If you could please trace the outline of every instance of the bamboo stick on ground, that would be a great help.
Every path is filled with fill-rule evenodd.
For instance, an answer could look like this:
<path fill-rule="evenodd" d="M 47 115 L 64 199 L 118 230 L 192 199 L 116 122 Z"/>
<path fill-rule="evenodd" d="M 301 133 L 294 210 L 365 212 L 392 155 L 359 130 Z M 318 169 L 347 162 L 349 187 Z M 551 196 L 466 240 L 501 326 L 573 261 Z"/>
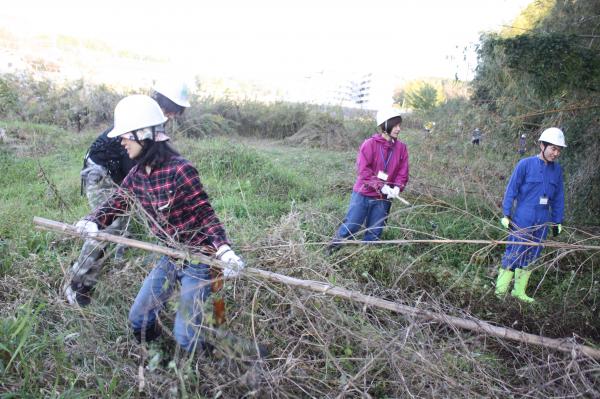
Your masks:
<path fill-rule="evenodd" d="M 566 352 L 585 355 L 600 360 L 600 350 L 584 345 L 573 343 L 566 339 L 556 339 L 523 332 L 509 328 L 496 326 L 482 320 L 461 318 L 425 310 L 370 296 L 322 282 L 299 279 L 255 268 L 246 267 L 241 275 L 257 277 L 261 279 L 297 287 L 331 296 L 343 298 L 370 306 L 414 317 L 443 323 L 460 328 L 510 340 L 518 341 Z M 54 231 L 73 236 L 118 243 L 166 255 L 174 258 L 194 260 L 219 268 L 223 268 L 225 264 L 213 258 L 200 254 L 194 254 L 144 242 L 100 232 L 91 237 L 87 237 L 77 232 L 74 226 L 38 217 L 34 217 L 35 228 Z M 446 241 L 478 244 L 516 244 L 512 242 L 477 240 L 400 240 L 405 241 L 429 242 L 442 243 Z M 579 248 L 584 247 L 592 249 L 600 249 L 594 246 L 575 246 Z M 521 243 L 525 245 L 537 243 Z"/>

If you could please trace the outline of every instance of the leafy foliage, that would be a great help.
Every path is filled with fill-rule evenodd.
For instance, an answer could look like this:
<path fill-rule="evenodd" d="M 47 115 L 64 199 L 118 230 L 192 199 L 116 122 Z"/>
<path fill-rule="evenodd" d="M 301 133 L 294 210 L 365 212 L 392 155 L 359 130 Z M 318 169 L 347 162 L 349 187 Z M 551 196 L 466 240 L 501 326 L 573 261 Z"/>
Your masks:
<path fill-rule="evenodd" d="M 411 81 L 404 85 L 395 89 L 392 97 L 395 103 L 404 108 L 411 108 L 418 112 L 429 111 L 451 99 L 459 97 L 465 97 L 468 93 L 468 84 L 455 80 L 432 78 L 427 79 Z"/>
<path fill-rule="evenodd" d="M 430 109 L 434 107 L 436 103 L 437 92 L 435 88 L 429 84 L 425 83 L 413 91 L 407 92 L 406 96 L 407 104 L 414 109 L 421 110 L 426 110 Z"/>
<path fill-rule="evenodd" d="M 186 113 L 186 119 L 193 121 L 202 120 L 202 116 L 209 114 L 221 116 L 222 120 L 211 119 L 211 121 L 219 125 L 217 132 L 234 128 L 240 136 L 249 137 L 259 137 L 281 139 L 292 135 L 298 131 L 306 122 L 311 109 L 308 105 L 282 102 L 277 102 L 269 104 L 253 100 L 240 101 L 228 98 L 215 98 L 211 96 L 194 98 L 199 107 L 194 107 Z M 196 124 L 193 122 L 184 126 L 190 136 L 203 135 L 202 131 L 196 132 Z"/>
<path fill-rule="evenodd" d="M 28 74 L 4 74 L 0 79 L 0 116 L 7 118 L 12 118 L 16 117 L 23 121 L 35 123 L 48 123 L 65 128 L 72 128 L 80 131 L 90 125 L 96 125 L 102 123 L 111 123 L 114 107 L 122 95 L 111 90 L 105 85 L 95 86 L 86 84 L 82 79 L 60 84 L 48 79 L 38 78 Z"/>
<path fill-rule="evenodd" d="M 539 26 L 540 23 L 544 16 L 548 14 L 552 8 L 556 6 L 556 0 L 537 0 L 530 3 L 515 19 L 510 26 L 506 27 L 501 30 L 501 36 L 505 38 L 523 34 Z"/>
<path fill-rule="evenodd" d="M 519 81 L 524 80 L 528 83 L 527 87 L 535 90 L 535 95 L 543 100 L 577 90 L 584 90 L 595 91 L 600 85 L 600 59 L 595 51 L 577 46 L 573 36 L 553 33 L 548 35 L 525 34 L 505 39 L 495 34 L 484 37 L 483 44 L 478 51 L 481 62 L 478 75 L 474 82 L 480 93 L 483 91 L 494 97 L 504 95 L 505 86 L 500 85 L 509 78 Z"/>

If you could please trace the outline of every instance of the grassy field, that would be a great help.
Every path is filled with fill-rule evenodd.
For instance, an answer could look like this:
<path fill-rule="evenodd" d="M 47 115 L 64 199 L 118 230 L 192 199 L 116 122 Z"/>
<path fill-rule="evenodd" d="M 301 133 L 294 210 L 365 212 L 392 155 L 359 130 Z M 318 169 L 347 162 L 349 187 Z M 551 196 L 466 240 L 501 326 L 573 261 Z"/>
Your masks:
<path fill-rule="evenodd" d="M 214 356 L 181 356 L 168 334 L 150 346 L 136 344 L 127 325 L 128 310 L 153 259 L 139 250 L 128 251 L 125 261 L 107 263 L 91 306 L 81 309 L 67 306 L 59 294 L 64 274 L 77 257 L 82 241 L 35 230 L 31 222 L 35 215 L 72 224 L 88 212 L 86 199 L 79 194 L 82 155 L 99 130 L 75 134 L 50 126 L 1 121 L 8 136 L 0 145 L 0 397 L 74 398 L 95 397 L 482 397 L 567 397 L 599 395 L 600 367 L 597 361 L 521 343 L 492 338 L 310 292 L 244 277 L 227 283 L 224 294 L 228 309 L 227 330 L 267 345 L 271 354 L 263 361 L 234 358 L 218 351 Z M 493 296 L 493 286 L 502 253 L 502 247 L 449 244 L 348 246 L 329 258 L 322 250 L 344 216 L 355 177 L 355 150 L 345 152 L 285 146 L 281 142 L 232 138 L 195 140 L 174 136 L 175 146 L 196 165 L 211 201 L 239 252 L 250 266 L 303 279 L 329 282 L 341 287 L 408 305 L 461 317 L 474 317 L 534 334 L 570 340 L 596 347 L 600 344 L 600 323 L 598 300 L 598 252 L 546 249 L 528 287 L 539 303 L 526 306 L 510 298 L 500 302 Z M 430 136 L 421 131 L 405 131 L 403 137 L 410 149 L 411 179 L 404 195 L 412 206 L 394 205 L 383 239 L 502 239 L 505 235 L 498 224 L 503 188 L 518 157 L 487 143 L 478 148 L 440 132 Z M 598 236 L 570 227 L 567 221 L 560 242 L 598 244 Z M 171 326 L 172 309 L 161 317 L 165 326 Z M 137 238 L 149 239 L 140 228 Z"/>

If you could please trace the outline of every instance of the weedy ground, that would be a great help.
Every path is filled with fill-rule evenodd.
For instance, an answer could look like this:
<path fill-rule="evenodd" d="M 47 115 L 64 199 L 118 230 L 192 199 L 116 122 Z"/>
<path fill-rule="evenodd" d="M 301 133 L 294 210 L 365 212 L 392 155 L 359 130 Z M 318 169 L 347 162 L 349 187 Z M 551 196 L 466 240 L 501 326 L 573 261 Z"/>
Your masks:
<path fill-rule="evenodd" d="M 599 396 L 600 364 L 592 359 L 483 335 L 364 306 L 343 299 L 244 277 L 226 283 L 224 291 L 228 312 L 225 330 L 268 347 L 270 355 L 262 361 L 240 358 L 217 347 L 213 354 L 182 355 L 169 335 L 175 302 L 160 316 L 167 333 L 154 344 L 137 345 L 127 325 L 127 312 L 144 277 L 152 266 L 153 258 L 140 250 L 129 250 L 124 261 L 109 260 L 88 308 L 69 307 L 59 295 L 65 273 L 77 257 L 82 241 L 33 229 L 34 215 L 72 224 L 90 211 L 85 198 L 80 195 L 79 173 L 84 152 L 100 130 L 75 134 L 50 126 L 3 121 L 8 136 L 0 145 L 0 394 L 3 398 L 18 397 L 82 398 L 87 397 L 379 397 L 590 397 Z M 598 252 L 546 249 L 530 281 L 529 292 L 538 303 L 526 306 L 509 297 L 501 302 L 492 294 L 503 247 L 456 244 L 348 245 L 330 257 L 323 250 L 345 214 L 355 176 L 355 151 L 338 151 L 290 146 L 277 141 L 232 137 L 193 139 L 174 135 L 174 144 L 198 169 L 205 188 L 236 249 L 249 266 L 303 279 L 322 281 L 384 299 L 455 316 L 480 319 L 522 331 L 596 346 L 600 344 Z M 402 134 L 410 149 L 411 179 L 404 196 L 412 205 L 394 204 L 383 239 L 500 239 L 506 237 L 498 222 L 503 191 L 518 156 L 494 146 L 475 147 L 444 132 L 431 134 L 409 129 Z M 598 237 L 584 228 L 565 225 L 565 232 L 556 240 L 598 245 Z M 135 238 L 151 240 L 145 229 L 138 225 Z M 210 303 L 206 303 L 206 320 L 210 321 Z"/>

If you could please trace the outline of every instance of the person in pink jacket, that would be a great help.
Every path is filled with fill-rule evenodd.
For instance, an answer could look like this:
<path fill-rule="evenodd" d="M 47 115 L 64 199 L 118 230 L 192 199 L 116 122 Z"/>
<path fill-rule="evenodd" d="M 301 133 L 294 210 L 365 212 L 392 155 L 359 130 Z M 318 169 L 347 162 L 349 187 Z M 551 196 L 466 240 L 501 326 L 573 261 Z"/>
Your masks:
<path fill-rule="evenodd" d="M 364 223 L 365 227 L 363 241 L 367 242 L 379 240 L 391 207 L 391 199 L 398 197 L 400 192 L 403 191 L 409 179 L 409 166 L 407 145 L 397 139 L 401 128 L 402 118 L 396 109 L 379 110 L 377 114 L 377 123 L 380 131 L 364 141 L 361 145 L 357 157 L 357 179 L 354 185 L 348 212 L 327 249 L 328 254 L 338 249 L 342 240 L 355 237 L 360 231 Z"/>

